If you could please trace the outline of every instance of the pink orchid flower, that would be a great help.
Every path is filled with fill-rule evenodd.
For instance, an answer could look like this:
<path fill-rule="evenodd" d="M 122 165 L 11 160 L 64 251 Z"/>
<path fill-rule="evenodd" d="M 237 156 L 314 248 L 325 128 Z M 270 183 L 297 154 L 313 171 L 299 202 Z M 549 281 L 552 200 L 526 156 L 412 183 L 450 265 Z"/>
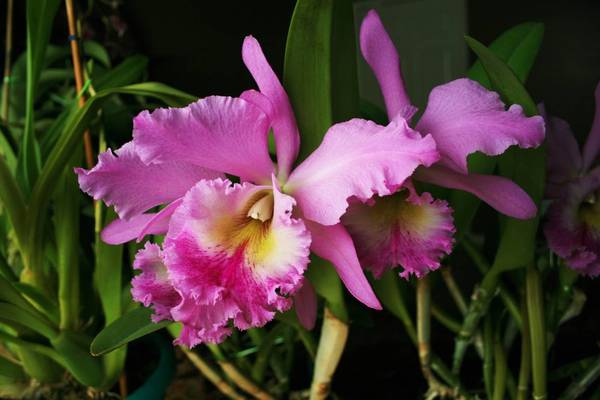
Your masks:
<path fill-rule="evenodd" d="M 415 126 L 414 134 L 433 137 L 441 157 L 435 164 L 421 166 L 412 179 L 472 193 L 500 212 L 515 218 L 525 219 L 533 217 L 537 211 L 535 204 L 519 186 L 506 178 L 469 173 L 467 167 L 467 155 L 478 151 L 488 155 L 500 155 L 511 145 L 528 148 L 540 145 L 544 138 L 544 123 L 541 116 L 525 117 L 520 106 L 514 104 L 507 110 L 497 94 L 468 79 L 459 79 L 434 88 L 430 94 L 428 104 L 422 116 Z M 407 278 L 411 273 L 419 277 L 440 267 L 440 259 L 452 250 L 454 227 L 451 210 L 445 201 L 433 199 L 429 193 L 418 194 L 408 179 L 396 195 L 384 197 L 375 196 L 366 202 L 356 201 L 341 219 L 354 239 L 362 265 L 371 270 L 377 278 L 387 270 L 400 265 L 405 269 L 400 275 Z M 360 46 L 363 56 L 372 69 L 380 85 L 389 119 L 411 121 L 416 111 L 407 94 L 401 72 L 399 56 L 377 13 L 372 9 L 363 20 L 360 32 Z"/>
<path fill-rule="evenodd" d="M 559 118 L 545 115 L 548 131 L 548 168 L 546 190 L 546 197 L 553 200 L 548 210 L 548 218 L 544 228 L 544 232 L 550 249 L 564 260 L 569 267 L 583 275 L 596 276 L 600 275 L 600 166 L 594 166 L 600 154 L 600 83 L 595 90 L 596 109 L 594 120 L 581 155 L 578 143 L 567 122 Z"/>
<path fill-rule="evenodd" d="M 420 165 L 430 165 L 439 160 L 433 137 L 417 135 L 401 117 L 384 127 L 360 118 L 337 124 L 327 131 L 321 145 L 305 160 L 293 169 L 298 152 L 300 137 L 288 96 L 265 58 L 258 42 L 252 37 L 246 37 L 241 55 L 261 91 L 247 90 L 239 98 L 211 96 L 184 107 L 141 112 L 134 120 L 133 139 L 114 152 L 108 151 L 100 155 L 98 164 L 91 170 L 76 169 L 82 190 L 114 207 L 120 217 L 103 230 L 102 240 L 115 244 L 142 238 L 148 234 L 166 234 L 163 245 L 148 243 L 137 254 L 133 267 L 141 271 L 132 281 L 134 299 L 154 309 L 153 321 L 170 320 L 181 322 L 184 327 L 177 342 L 191 347 L 202 342 L 221 342 L 230 332 L 229 322 L 239 329 L 262 326 L 280 312 L 289 309 L 294 301 L 301 322 L 309 327 L 315 323 L 315 293 L 303 276 L 309 261 L 309 250 L 332 263 L 348 290 L 367 306 L 377 309 L 381 307 L 362 270 L 352 239 L 340 221 L 348 206 L 349 198 L 365 201 L 374 195 L 385 196 L 395 192 Z M 271 128 L 274 133 L 277 163 L 273 163 L 268 150 L 268 136 Z M 240 183 L 234 183 L 224 175 L 239 177 Z M 158 205 L 166 205 L 158 212 L 147 212 Z"/>

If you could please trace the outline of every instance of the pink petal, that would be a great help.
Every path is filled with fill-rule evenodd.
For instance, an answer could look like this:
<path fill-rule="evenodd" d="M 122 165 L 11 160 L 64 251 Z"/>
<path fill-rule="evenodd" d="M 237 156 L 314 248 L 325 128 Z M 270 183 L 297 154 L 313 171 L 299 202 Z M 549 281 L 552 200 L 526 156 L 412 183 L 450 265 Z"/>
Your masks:
<path fill-rule="evenodd" d="M 374 309 L 381 310 L 381 305 L 367 280 L 358 258 L 352 239 L 344 227 L 340 224 L 329 226 L 321 225 L 317 223 L 306 220 L 305 222 L 312 235 L 312 239 L 311 250 L 318 256 L 331 262 L 335 268 L 342 281 L 350 293 L 358 300 L 369 307 Z"/>
<path fill-rule="evenodd" d="M 304 283 L 294 296 L 294 305 L 299 322 L 306 330 L 312 330 L 315 326 L 317 314 L 317 297 L 314 289 L 311 283 L 305 278 Z"/>
<path fill-rule="evenodd" d="M 452 215 L 452 210 L 445 201 L 433 199 L 429 193 L 417 194 L 412 184 L 408 184 L 404 190 L 386 197 L 375 197 L 366 203 L 355 202 L 341 219 L 353 238 L 362 265 L 371 271 L 378 279 L 387 271 L 399 265 L 405 269 L 400 275 L 407 278 L 412 273 L 419 277 L 439 268 L 441 258 L 451 252 L 453 243 L 453 235 L 455 231 Z"/>
<path fill-rule="evenodd" d="M 269 119 L 257 106 L 243 99 L 219 96 L 212 96 L 200 100 L 183 108 L 158 109 L 152 112 L 144 111 L 134 119 L 134 141 L 141 158 L 146 162 L 164 162 L 172 160 L 184 161 L 207 168 L 222 171 L 249 181 L 260 182 L 269 182 L 274 167 L 268 153 L 267 137 L 269 126 Z"/>
<path fill-rule="evenodd" d="M 360 31 L 360 47 L 363 56 L 373 71 L 379 83 L 384 99 L 389 119 L 391 120 L 399 114 L 409 121 L 416 109 L 412 106 L 404 85 L 401 69 L 399 56 L 395 47 L 391 39 L 387 33 L 379 16 L 376 11 L 370 10 L 363 20 Z"/>
<path fill-rule="evenodd" d="M 138 238 L 143 231 L 144 235 L 151 234 L 163 234 L 167 232 L 169 224 L 169 218 L 157 218 L 157 213 L 135 215 L 131 220 L 118 219 L 114 220 L 102 230 L 101 235 L 102 240 L 106 243 L 115 245 L 124 243 Z"/>
<path fill-rule="evenodd" d="M 428 168 L 419 169 L 415 175 L 416 179 L 452 189 L 456 189 L 466 191 L 476 196 L 498 211 L 513 218 L 524 219 L 533 218 L 537 212 L 537 207 L 527 193 L 516 184 L 505 177 L 487 175 L 471 174 L 466 175 L 438 165 Z"/>
<path fill-rule="evenodd" d="M 574 270 L 584 275 L 596 276 L 600 275 L 600 226 L 597 221 L 599 216 L 597 192 L 600 187 L 600 167 L 597 167 L 587 175 L 572 181 L 563 187 L 562 196 L 553 202 L 548 210 L 548 220 L 544 227 L 544 232 L 550 249 L 565 260 L 566 264 Z"/>
<path fill-rule="evenodd" d="M 183 200 L 182 198 L 176 200 L 171 203 L 154 215 L 154 217 L 145 225 L 136 238 L 136 242 L 140 242 L 144 236 L 150 234 L 160 228 L 161 233 L 165 233 L 168 228 L 169 222 L 172 215 L 181 204 Z M 167 228 L 163 230 L 163 226 Z"/>
<path fill-rule="evenodd" d="M 547 167 L 548 165 L 547 174 L 546 195 L 551 198 L 558 197 L 561 193 L 565 184 L 576 177 L 582 169 L 582 159 L 577 141 L 567 122 L 559 118 L 548 115 L 542 105 L 540 112 L 546 123 Z"/>
<path fill-rule="evenodd" d="M 304 217 L 324 225 L 336 225 L 348 206 L 348 198 L 355 196 L 364 202 L 375 194 L 384 195 L 392 193 L 408 178 L 419 165 L 430 165 L 438 160 L 438 156 L 433 139 L 429 136 L 422 138 L 408 127 L 404 119 L 398 118 L 385 127 L 376 124 L 370 121 L 355 119 L 335 125 L 328 130 L 321 145 L 299 166 L 293 171 L 284 189 L 296 198 Z"/>
<path fill-rule="evenodd" d="M 591 129 L 583 149 L 583 166 L 586 170 L 590 168 L 600 153 L 600 82 L 595 89 L 595 100 L 596 106 L 594 118 Z"/>
<path fill-rule="evenodd" d="M 164 251 L 167 268 L 174 286 L 182 298 L 182 302 L 172 310 L 174 320 L 182 323 L 184 328 L 178 342 L 191 347 L 202 342 L 220 342 L 230 333 L 229 320 L 239 329 L 262 326 L 274 317 L 275 312 L 288 310 L 292 305 L 291 296 L 300 288 L 308 261 L 310 234 L 305 228 L 303 222 L 291 217 L 294 200 L 271 186 L 256 186 L 248 183 L 234 184 L 227 180 L 218 179 L 211 181 L 201 181 L 186 194 L 182 204 L 174 214 L 165 240 Z M 270 195 L 274 196 L 272 219 L 263 221 L 247 216 L 258 201 Z"/>
<path fill-rule="evenodd" d="M 141 161 L 139 150 L 132 142 L 128 142 L 114 153 L 110 150 L 100 154 L 98 164 L 92 169 L 88 171 L 80 168 L 75 169 L 81 189 L 90 195 L 96 200 L 102 200 L 109 206 L 114 205 L 115 210 L 122 219 L 129 219 L 155 206 L 168 203 L 182 196 L 198 181 L 205 178 L 212 179 L 222 175 L 217 172 L 182 161 L 168 160 L 164 162 L 147 164 Z"/>
<path fill-rule="evenodd" d="M 273 127 L 277 153 L 277 159 L 279 171 L 283 178 L 287 177 L 296 158 L 299 150 L 300 138 L 293 111 L 288 97 L 282 85 L 271 67 L 265 57 L 258 41 L 253 36 L 247 36 L 244 41 L 243 45 L 242 54 L 243 61 L 255 80 L 260 90 L 271 102 L 273 106 L 273 111 L 271 123 Z"/>
<path fill-rule="evenodd" d="M 171 309 L 182 300 L 171 284 L 167 270 L 164 265 L 161 251 L 158 245 L 147 242 L 144 248 L 138 251 L 135 258 L 134 265 L 134 269 L 141 270 L 140 274 L 135 276 L 132 280 L 132 287 L 131 292 L 134 300 L 141 303 L 146 307 L 151 307 L 155 310 L 152 318 L 153 322 L 158 322 L 162 320 L 171 320 Z"/>
<path fill-rule="evenodd" d="M 523 148 L 537 147 L 544 139 L 544 123 L 542 117 L 536 116 L 528 118 L 524 115 L 520 106 L 514 104 L 506 111 L 497 93 L 489 91 L 476 82 L 468 79 L 459 79 L 434 88 L 430 94 L 427 107 L 416 128 L 419 132 L 432 135 L 442 156 L 441 164 L 467 174 L 467 155 L 478 151 L 490 155 L 501 155 L 510 145 L 517 145 Z"/>

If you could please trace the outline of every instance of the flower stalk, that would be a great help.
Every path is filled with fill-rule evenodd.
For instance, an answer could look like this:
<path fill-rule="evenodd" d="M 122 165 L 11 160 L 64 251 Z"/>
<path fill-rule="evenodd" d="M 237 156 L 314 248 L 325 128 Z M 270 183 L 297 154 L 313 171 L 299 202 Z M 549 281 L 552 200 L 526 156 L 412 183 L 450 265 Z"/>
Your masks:
<path fill-rule="evenodd" d="M 600 356 L 598 356 L 595 361 L 574 380 L 560 397 L 560 400 L 573 400 L 577 398 L 583 394 L 591 384 L 593 384 L 600 376 Z"/>
<path fill-rule="evenodd" d="M 528 398 L 529 383 L 531 372 L 531 342 L 529 324 L 529 319 L 527 305 L 524 301 L 521 307 L 523 325 L 522 323 L 521 338 L 521 357 L 519 373 L 519 377 L 517 391 L 517 400 L 527 400 Z"/>
<path fill-rule="evenodd" d="M 310 400 L 322 400 L 326 399 L 330 391 L 330 387 L 333 375 L 338 365 L 344 350 L 348 336 L 349 327 L 347 323 L 339 319 L 327 308 L 325 308 L 322 329 L 316 356 L 313 377 L 310 390 Z"/>
<path fill-rule="evenodd" d="M 543 304 L 543 294 L 540 274 L 534 265 L 530 265 L 527 270 L 526 279 L 526 297 L 530 330 L 531 351 L 532 361 L 533 389 L 533 396 L 534 400 L 543 400 L 547 399 L 546 384 L 546 339 Z"/>

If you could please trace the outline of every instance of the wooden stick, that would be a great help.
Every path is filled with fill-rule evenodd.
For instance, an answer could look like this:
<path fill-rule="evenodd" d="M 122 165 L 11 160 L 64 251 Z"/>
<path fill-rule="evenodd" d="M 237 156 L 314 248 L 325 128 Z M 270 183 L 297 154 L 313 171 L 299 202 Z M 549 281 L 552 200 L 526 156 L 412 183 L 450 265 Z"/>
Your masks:
<path fill-rule="evenodd" d="M 83 75 L 79 48 L 79 44 L 77 40 L 77 36 L 76 21 L 73 3 L 73 0 L 65 0 L 67 15 L 69 36 L 74 73 L 77 93 L 82 95 L 79 98 L 79 108 L 83 107 L 85 103 L 85 96 L 81 93 L 83 86 Z M 92 168 L 94 165 L 94 158 L 90 132 L 87 129 L 84 133 L 84 144 L 86 164 L 88 168 Z"/>

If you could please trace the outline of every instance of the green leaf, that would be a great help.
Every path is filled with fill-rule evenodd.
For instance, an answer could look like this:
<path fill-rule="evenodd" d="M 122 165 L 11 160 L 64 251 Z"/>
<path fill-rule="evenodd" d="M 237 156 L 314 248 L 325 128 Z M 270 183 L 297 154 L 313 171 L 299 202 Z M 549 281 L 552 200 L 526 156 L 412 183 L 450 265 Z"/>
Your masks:
<path fill-rule="evenodd" d="M 344 297 L 344 288 L 333 266 L 328 262 L 316 256 L 311 255 L 311 261 L 308 269 L 305 275 L 313 285 L 316 292 L 326 300 L 328 306 L 335 315 L 344 322 L 348 322 L 348 311 L 347 313 Z"/>
<path fill-rule="evenodd" d="M 26 4 L 27 24 L 27 37 L 26 56 L 27 60 L 26 83 L 26 107 L 25 126 L 19 156 L 17 169 L 21 187 L 25 193 L 29 193 L 41 168 L 41 161 L 40 150 L 34 132 L 34 103 L 36 96 L 36 92 L 41 72 L 54 18 L 61 0 L 29 0 Z"/>
<path fill-rule="evenodd" d="M 78 164 L 81 158 L 81 148 L 74 153 L 71 163 L 64 170 L 59 183 L 61 190 L 56 192 L 54 204 L 54 222 L 57 252 L 58 298 L 60 313 L 60 330 L 75 330 L 79 325 L 80 300 L 79 295 L 79 255 L 80 241 L 79 228 L 80 218 L 79 199 L 80 193 L 76 176 L 71 169 Z"/>
<path fill-rule="evenodd" d="M 99 77 L 93 80 L 94 89 L 98 91 L 106 89 L 132 84 L 138 81 L 142 76 L 146 70 L 148 62 L 147 56 L 135 55 L 125 59 L 124 61 L 112 69 L 108 71 Z"/>
<path fill-rule="evenodd" d="M 150 318 L 153 310 L 143 307 L 138 307 L 132 311 L 128 312 L 105 328 L 95 337 L 91 344 L 90 348 L 91 354 L 97 356 L 102 355 L 112 351 L 130 342 L 148 334 L 161 329 L 173 322 L 169 321 L 163 321 L 159 323 L 153 323 Z"/>
<path fill-rule="evenodd" d="M 9 218 L 14 230 L 19 247 L 22 249 L 25 244 L 26 236 L 26 212 L 25 201 L 21 191 L 4 157 L 0 157 L 0 202 Z"/>
<path fill-rule="evenodd" d="M 64 365 L 73 376 L 81 383 L 86 386 L 97 387 L 101 385 L 104 377 L 101 360 L 90 355 L 87 349 L 89 345 L 89 340 L 79 334 L 68 331 L 62 331 L 57 337 L 51 340 L 51 344 L 64 361 Z"/>
<path fill-rule="evenodd" d="M 60 314 L 58 306 L 53 300 L 49 298 L 37 288 L 29 284 L 22 282 L 15 282 L 14 287 L 53 323 L 58 325 L 60 321 Z"/>
<path fill-rule="evenodd" d="M 57 329 L 44 319 L 33 313 L 27 311 L 12 304 L 6 303 L 0 303 L 0 320 L 10 326 L 14 326 L 18 330 L 22 327 L 28 328 L 41 335 L 49 339 L 55 338 L 57 334 Z"/>
<path fill-rule="evenodd" d="M 95 41 L 91 40 L 83 40 L 83 52 L 85 58 L 91 57 L 100 62 L 104 67 L 109 68 L 111 67 L 110 57 L 106 49 L 99 43 Z"/>
<path fill-rule="evenodd" d="M 516 26 L 506 31 L 490 44 L 489 49 L 510 67 L 521 82 L 525 82 L 533 66 L 543 39 L 544 31 L 544 24 L 527 22 Z M 460 235 L 467 232 L 481 202 L 478 198 L 469 193 L 461 191 L 453 191 L 450 198 L 450 202 L 454 210 L 455 224 Z M 474 153 L 469 158 L 469 171 L 473 173 L 492 174 L 497 164 L 497 157 L 490 157 L 480 153 Z M 487 88 L 492 90 L 492 85 L 484 68 L 482 62 L 478 59 L 467 73 L 467 77 L 477 81 Z"/>
<path fill-rule="evenodd" d="M 23 381 L 27 380 L 27 377 L 21 366 L 9 360 L 2 356 L 0 356 L 0 376 L 4 377 L 9 378 L 16 381 Z"/>
<path fill-rule="evenodd" d="M 417 338 L 411 316 L 406 305 L 405 299 L 403 297 L 397 272 L 389 270 L 379 279 L 373 279 L 371 282 L 375 292 L 380 300 L 385 309 L 386 309 L 403 322 L 410 338 L 416 343 Z"/>
<path fill-rule="evenodd" d="M 100 237 L 100 230 L 98 229 L 96 233 L 95 244 L 96 263 L 94 273 L 94 283 L 99 296 L 103 311 L 105 320 L 105 326 L 107 326 L 116 320 L 123 314 L 122 303 L 122 291 L 123 245 L 109 245 L 103 242 Z M 124 366 L 127 350 L 125 346 L 103 356 L 105 379 L 102 386 L 109 387 L 117 381 Z M 103 211 L 107 210 L 105 220 L 101 226 L 105 226 L 117 217 L 113 209 L 106 209 L 101 202 L 96 202 L 97 211 L 96 218 L 102 221 Z"/>
<path fill-rule="evenodd" d="M 539 222 L 539 213 L 535 218 L 525 221 L 506 217 L 500 243 L 492 269 L 498 271 L 522 267 L 534 261 L 535 239 Z M 502 175 L 512 180 L 527 192 L 538 206 L 541 202 L 543 195 L 545 179 L 545 148 L 542 146 L 536 149 L 530 150 L 514 148 L 506 152 L 500 159 L 500 171 Z M 482 62 L 494 88 L 508 104 L 520 104 L 528 116 L 537 114 L 536 105 L 515 74 L 509 67 L 482 44 L 467 36 L 466 41 Z"/>
<path fill-rule="evenodd" d="M 338 121 L 348 119 L 359 114 L 355 42 L 352 2 L 348 0 L 298 0 L 295 7 L 287 38 L 284 66 L 283 82 L 293 107 L 301 136 L 299 162 L 310 154 L 321 142 L 328 128 Z M 325 261 L 314 258 L 308 273 L 309 277 L 315 286 L 318 293 L 325 297 L 331 310 L 339 318 L 347 322 L 348 316 L 344 300 L 342 285 L 333 267 Z"/>
<path fill-rule="evenodd" d="M 543 23 L 526 22 L 509 29 L 500 35 L 488 48 L 500 59 L 506 63 L 510 67 L 521 82 L 525 83 L 535 61 L 544 36 L 544 27 Z M 477 81 L 487 88 L 492 90 L 492 84 L 483 66 L 482 62 L 478 59 L 470 69 L 467 74 L 469 78 Z"/>
<path fill-rule="evenodd" d="M 10 171 L 14 174 L 16 170 L 17 159 L 12 147 L 8 141 L 9 133 L 7 128 L 1 127 L 0 140 L 0 157 L 4 158 L 7 165 Z"/>

